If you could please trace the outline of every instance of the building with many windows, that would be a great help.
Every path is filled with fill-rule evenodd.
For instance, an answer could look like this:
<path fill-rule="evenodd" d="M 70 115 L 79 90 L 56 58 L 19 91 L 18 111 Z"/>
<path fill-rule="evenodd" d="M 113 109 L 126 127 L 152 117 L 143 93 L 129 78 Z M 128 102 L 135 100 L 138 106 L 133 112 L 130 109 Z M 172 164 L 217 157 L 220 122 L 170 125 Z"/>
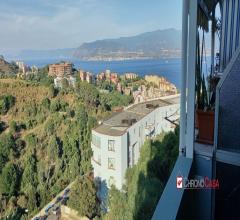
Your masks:
<path fill-rule="evenodd" d="M 49 65 L 49 73 L 47 73 L 51 76 L 55 76 L 62 77 L 67 75 L 71 75 L 72 74 L 72 70 L 73 66 L 72 63 L 64 62 L 60 62 L 62 63 L 53 64 Z"/>
<path fill-rule="evenodd" d="M 125 173 L 127 168 L 132 166 L 137 163 L 139 156 L 141 147 L 146 139 L 157 135 L 164 131 L 166 132 L 172 130 L 175 126 L 167 118 L 175 116 L 178 117 L 179 113 L 179 95 L 164 97 L 160 99 L 134 105 L 131 106 L 119 113 L 115 113 L 108 119 L 102 122 L 92 130 L 92 141 L 91 145 L 93 152 L 92 163 L 94 170 L 94 174 L 95 178 L 99 179 L 101 183 L 101 195 L 105 195 L 107 189 L 113 184 L 119 189 L 121 189 L 125 181 Z"/>

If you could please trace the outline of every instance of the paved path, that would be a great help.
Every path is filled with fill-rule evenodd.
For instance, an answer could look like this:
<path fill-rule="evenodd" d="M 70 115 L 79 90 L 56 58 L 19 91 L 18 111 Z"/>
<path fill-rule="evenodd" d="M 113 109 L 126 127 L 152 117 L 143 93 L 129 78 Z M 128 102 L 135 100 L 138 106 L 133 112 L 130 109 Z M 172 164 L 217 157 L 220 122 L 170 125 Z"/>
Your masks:
<path fill-rule="evenodd" d="M 32 220 L 37 217 L 44 216 L 45 214 L 45 210 L 48 206 L 56 203 L 56 201 L 57 197 L 62 196 L 63 196 L 64 192 L 66 189 L 70 189 L 74 183 L 76 181 L 74 181 L 71 183 L 63 190 L 57 195 L 56 195 L 54 199 L 42 208 L 39 213 L 35 215 L 32 219 Z"/>

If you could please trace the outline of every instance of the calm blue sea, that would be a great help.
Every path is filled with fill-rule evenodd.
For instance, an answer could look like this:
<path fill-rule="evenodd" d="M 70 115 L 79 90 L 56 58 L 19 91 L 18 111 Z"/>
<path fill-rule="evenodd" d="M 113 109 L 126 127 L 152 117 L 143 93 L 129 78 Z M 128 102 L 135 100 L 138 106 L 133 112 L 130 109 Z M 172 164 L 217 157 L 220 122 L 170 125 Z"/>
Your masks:
<path fill-rule="evenodd" d="M 116 72 L 121 74 L 127 72 L 133 72 L 138 74 L 142 76 L 148 74 L 153 74 L 160 75 L 166 77 L 169 81 L 173 83 L 180 89 L 180 77 L 181 59 L 150 59 L 146 60 L 138 60 L 116 61 L 90 61 L 68 60 L 74 64 L 75 68 L 80 68 L 86 71 L 94 72 L 92 73 L 96 74 L 107 69 L 111 70 L 111 72 Z M 52 60 L 48 59 L 43 60 L 23 60 L 26 64 L 31 65 L 35 65 L 38 67 L 42 67 L 48 64 L 59 62 L 59 60 L 53 59 Z"/>

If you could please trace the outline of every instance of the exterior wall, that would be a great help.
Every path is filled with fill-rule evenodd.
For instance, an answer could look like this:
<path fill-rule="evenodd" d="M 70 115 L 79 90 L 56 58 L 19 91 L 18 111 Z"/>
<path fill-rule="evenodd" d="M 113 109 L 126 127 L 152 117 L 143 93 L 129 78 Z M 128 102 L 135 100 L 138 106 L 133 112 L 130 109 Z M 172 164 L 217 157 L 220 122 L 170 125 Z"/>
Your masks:
<path fill-rule="evenodd" d="M 134 161 L 134 163 L 128 165 L 130 166 L 137 163 L 138 159 L 139 159 L 141 146 L 143 145 L 145 140 L 148 138 L 154 137 L 159 134 L 163 132 L 167 132 L 173 130 L 173 125 L 164 118 L 167 116 L 169 116 L 173 114 L 177 111 L 179 110 L 179 104 L 174 104 L 168 106 L 160 107 L 156 109 L 149 114 L 144 117 L 139 121 L 130 127 L 127 131 L 128 131 L 129 141 L 129 162 Z M 131 154 L 132 150 L 132 149 L 134 145 L 134 154 Z M 131 158 L 131 155 L 135 155 L 134 156 L 134 158 Z"/>
<path fill-rule="evenodd" d="M 93 152 L 92 165 L 94 169 L 94 176 L 101 181 L 101 198 L 105 199 L 107 194 L 107 190 L 113 183 L 118 189 L 122 189 L 122 187 L 125 182 L 125 173 L 128 167 L 136 164 L 140 156 L 140 150 L 146 138 L 154 137 L 164 131 L 165 132 L 172 130 L 174 128 L 171 123 L 164 118 L 171 115 L 175 113 L 179 110 L 179 104 L 173 104 L 171 105 L 157 108 L 127 129 L 127 131 L 121 136 L 110 136 L 102 134 L 92 130 L 92 148 Z M 108 158 L 115 158 L 115 169 L 109 169 L 108 164 Z M 114 145 L 115 151 L 109 151 L 108 147 L 108 143 L 110 140 L 114 140 Z M 148 134 L 148 130 L 146 127 L 153 131 L 151 134 Z M 100 140 L 96 142 L 96 136 Z"/>
<path fill-rule="evenodd" d="M 99 178 L 102 183 L 102 185 L 106 185 L 108 188 L 112 185 L 110 184 L 115 184 L 117 188 L 121 189 L 123 184 L 124 180 L 125 171 L 127 167 L 127 134 L 125 134 L 121 136 L 114 136 L 116 137 L 101 134 L 94 131 L 92 131 L 92 135 L 96 135 L 95 136 L 100 138 L 100 147 L 94 146 L 96 145 L 92 142 L 91 144 L 93 151 L 92 165 L 94 169 L 94 176 Z M 108 162 L 109 158 L 111 158 L 115 160 L 115 168 L 112 169 L 108 167 Z M 108 146 L 108 142 L 110 141 L 114 141 L 114 151 L 109 151 Z"/>
<path fill-rule="evenodd" d="M 222 10 L 221 8 L 222 16 L 222 28 L 221 39 L 220 60 L 220 66 L 222 72 L 230 61 L 235 52 L 239 46 L 240 40 L 240 10 L 240 1 L 238 0 L 227 0 L 229 1 L 224 0 L 223 2 L 222 0 Z"/>
<path fill-rule="evenodd" d="M 49 65 L 49 75 L 52 76 L 58 76 L 63 77 L 65 75 L 71 75 L 72 73 L 72 64 L 70 63 L 61 63 L 57 64 L 53 64 Z"/>
<path fill-rule="evenodd" d="M 72 76 L 68 77 L 62 77 L 56 76 L 58 77 L 54 78 L 54 84 L 55 88 L 62 88 L 62 80 L 65 79 L 67 80 L 69 85 L 75 87 L 76 83 L 76 78 Z"/>
<path fill-rule="evenodd" d="M 133 73 L 126 73 L 125 75 L 125 79 L 133 79 L 137 78 L 137 74 Z"/>

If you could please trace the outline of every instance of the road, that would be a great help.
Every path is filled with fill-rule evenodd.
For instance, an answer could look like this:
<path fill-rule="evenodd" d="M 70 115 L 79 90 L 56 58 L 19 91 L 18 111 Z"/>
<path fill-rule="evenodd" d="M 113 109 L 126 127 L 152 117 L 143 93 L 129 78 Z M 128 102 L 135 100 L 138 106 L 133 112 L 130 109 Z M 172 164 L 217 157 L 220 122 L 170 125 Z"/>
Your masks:
<path fill-rule="evenodd" d="M 74 183 L 76 181 L 73 181 L 73 182 L 68 185 L 68 186 L 57 195 L 56 195 L 54 199 L 42 208 L 39 213 L 35 215 L 32 219 L 33 220 L 34 220 L 34 218 L 38 217 L 46 215 L 45 214 L 45 210 L 48 206 L 56 203 L 57 197 L 62 196 L 63 196 L 64 192 L 66 189 L 70 189 Z"/>

